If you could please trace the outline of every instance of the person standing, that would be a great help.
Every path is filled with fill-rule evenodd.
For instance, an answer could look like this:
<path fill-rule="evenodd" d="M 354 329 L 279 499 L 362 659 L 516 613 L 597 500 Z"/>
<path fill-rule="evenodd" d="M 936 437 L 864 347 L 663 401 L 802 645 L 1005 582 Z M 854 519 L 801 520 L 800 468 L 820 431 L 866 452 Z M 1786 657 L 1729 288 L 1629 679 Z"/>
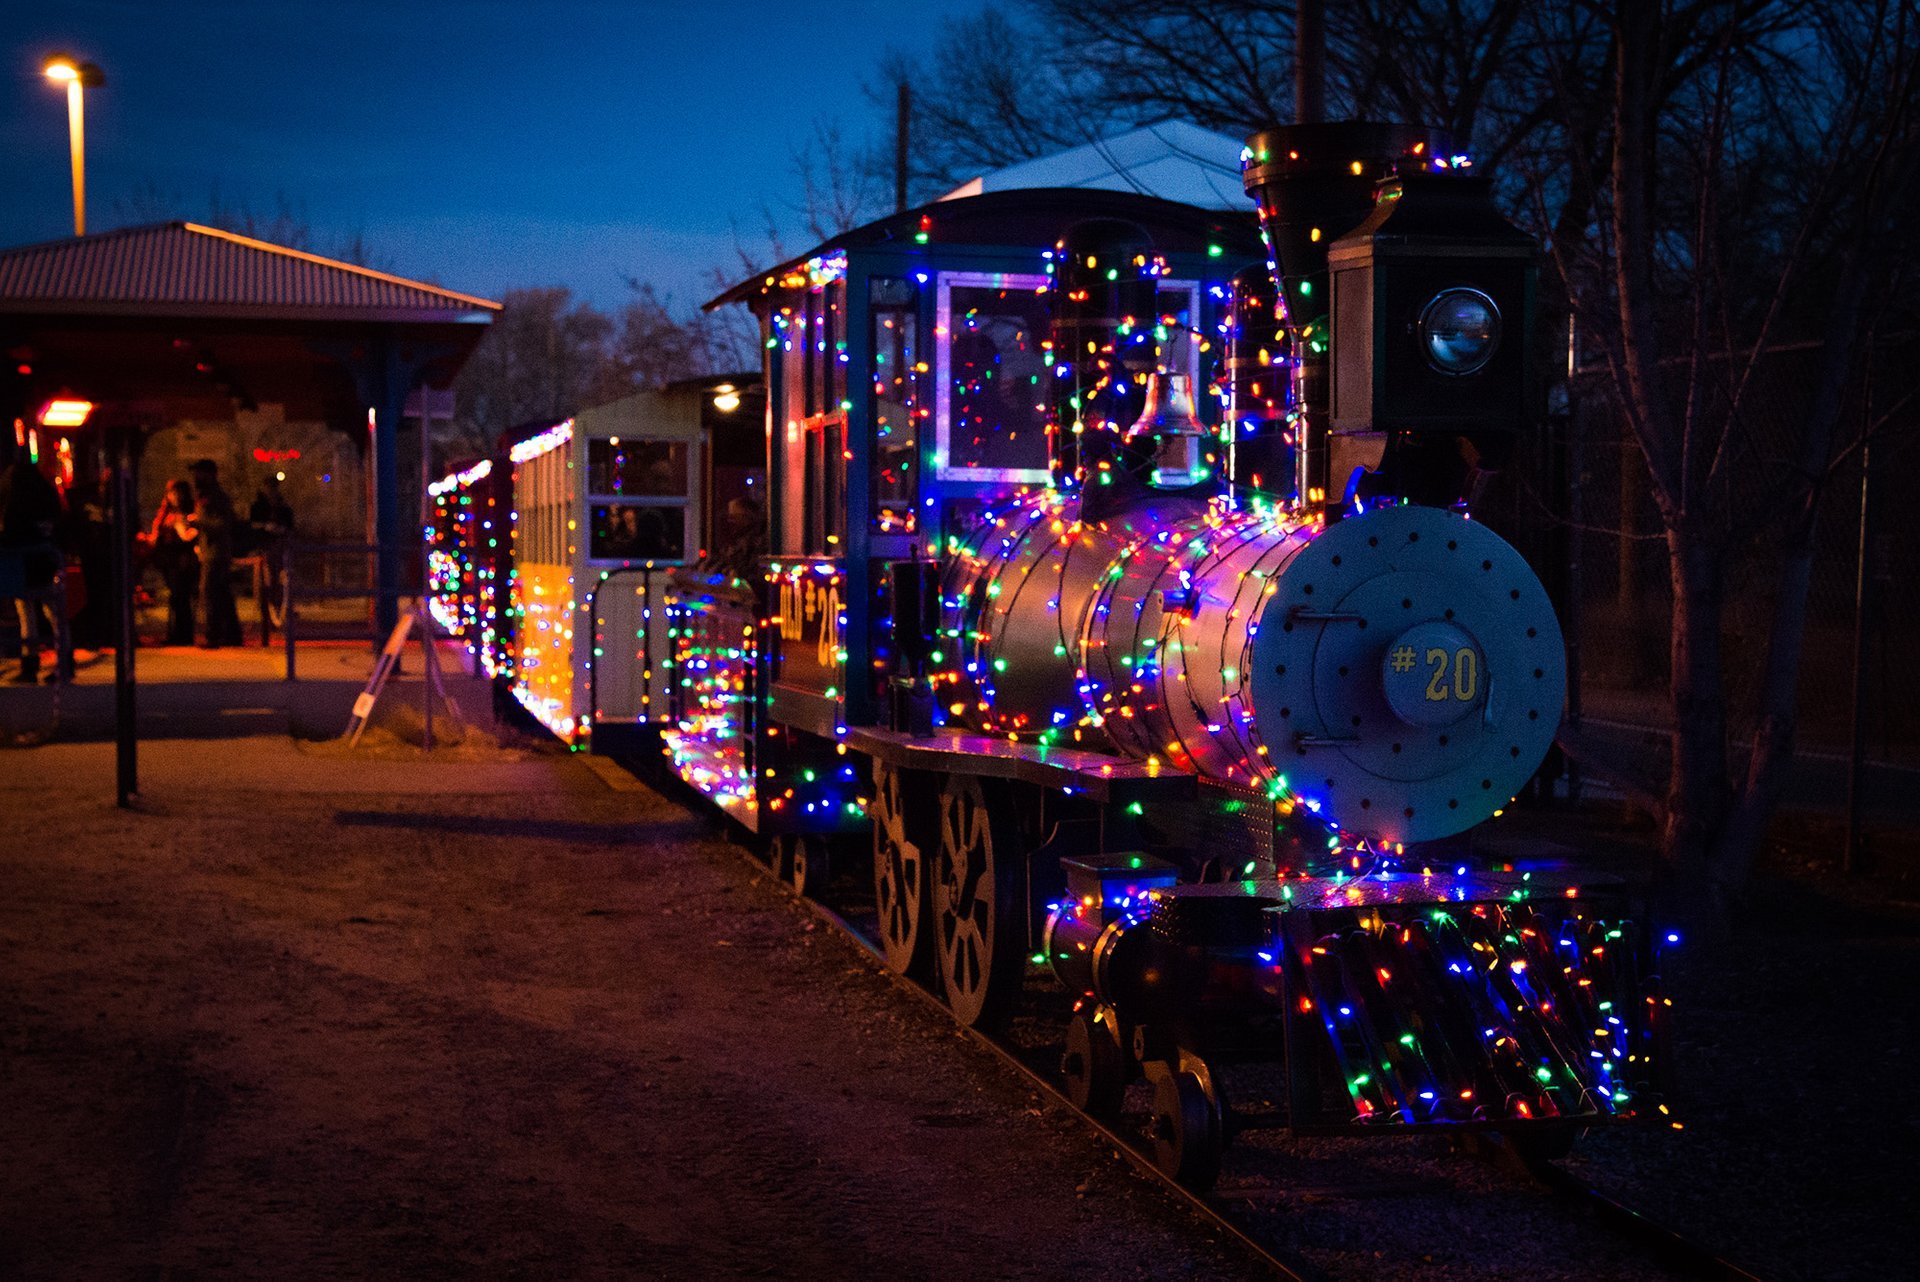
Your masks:
<path fill-rule="evenodd" d="M 206 649 L 241 644 L 242 636 L 231 584 L 237 516 L 230 496 L 219 483 L 217 464 L 211 459 L 198 459 L 191 467 L 195 503 L 187 523 L 200 573 L 200 594 Z"/>
<path fill-rule="evenodd" d="M 294 511 L 283 495 L 278 475 L 270 473 L 265 476 L 251 504 L 248 523 L 251 530 L 255 568 L 253 580 L 255 600 L 259 613 L 263 646 L 271 644 L 274 607 L 279 603 L 282 591 L 282 573 L 285 550 L 295 526 Z"/>
<path fill-rule="evenodd" d="M 168 615 L 166 644 L 172 646 L 192 646 L 195 638 L 195 599 L 198 591 L 199 565 L 192 544 L 192 532 L 189 521 L 194 505 L 193 488 L 184 479 L 168 481 L 162 502 L 146 540 L 152 566 L 162 574 L 168 590 Z"/>
<path fill-rule="evenodd" d="M 0 557 L 11 559 L 19 593 L 14 599 L 20 629 L 21 663 L 12 680 L 23 685 L 39 681 L 43 638 L 42 618 L 45 600 L 54 583 L 63 559 L 54 539 L 63 516 L 59 492 L 25 451 L 8 439 L 12 455 L 0 472 Z"/>

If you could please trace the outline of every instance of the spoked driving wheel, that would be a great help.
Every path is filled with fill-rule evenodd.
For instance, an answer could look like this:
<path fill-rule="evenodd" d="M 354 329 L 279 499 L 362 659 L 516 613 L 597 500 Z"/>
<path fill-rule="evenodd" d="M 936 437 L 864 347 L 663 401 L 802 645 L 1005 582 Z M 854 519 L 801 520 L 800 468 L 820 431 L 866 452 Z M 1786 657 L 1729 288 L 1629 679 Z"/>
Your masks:
<path fill-rule="evenodd" d="M 1005 1023 L 1022 980 L 1022 927 L 1018 889 L 1018 856 L 1007 796 L 999 789 L 992 790 L 999 814 L 989 804 L 989 794 L 977 777 L 951 777 L 942 796 L 939 850 L 931 894 L 938 963 L 946 1001 L 963 1026 L 997 1027 Z"/>
<path fill-rule="evenodd" d="M 938 839 L 937 820 L 932 801 L 916 776 L 884 763 L 875 764 L 875 795 L 873 819 L 875 893 L 879 939 L 886 962 L 895 972 L 921 978 L 929 976 L 934 932 L 928 925 L 930 855 Z"/>

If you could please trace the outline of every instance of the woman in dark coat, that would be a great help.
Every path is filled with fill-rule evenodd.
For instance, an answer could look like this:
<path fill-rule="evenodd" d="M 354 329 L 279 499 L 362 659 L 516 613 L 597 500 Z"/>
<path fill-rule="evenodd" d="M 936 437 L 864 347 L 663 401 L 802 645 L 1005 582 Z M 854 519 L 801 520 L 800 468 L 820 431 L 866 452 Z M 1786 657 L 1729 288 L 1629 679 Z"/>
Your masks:
<path fill-rule="evenodd" d="M 168 624 L 165 644 L 176 646 L 192 646 L 195 638 L 195 603 L 200 575 L 198 561 L 192 546 L 189 519 L 194 506 L 192 489 L 186 481 L 177 479 L 169 482 L 148 537 L 152 564 L 163 575 L 168 591 Z"/>
<path fill-rule="evenodd" d="M 230 497 L 218 481 L 217 468 L 212 460 L 197 460 L 192 467 L 194 506 L 188 521 L 192 531 L 188 537 L 198 559 L 205 648 L 241 644 L 242 634 L 231 584 L 238 516 Z"/>

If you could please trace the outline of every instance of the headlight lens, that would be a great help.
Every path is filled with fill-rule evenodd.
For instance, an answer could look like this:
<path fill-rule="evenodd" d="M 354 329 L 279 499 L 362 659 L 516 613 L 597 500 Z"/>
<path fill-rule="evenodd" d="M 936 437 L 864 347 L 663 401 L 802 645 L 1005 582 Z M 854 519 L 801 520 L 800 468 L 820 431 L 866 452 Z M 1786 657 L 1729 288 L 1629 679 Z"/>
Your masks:
<path fill-rule="evenodd" d="M 1423 310 L 1419 324 L 1420 337 L 1428 358 L 1434 367 L 1444 373 L 1458 375 L 1473 373 L 1488 364 L 1497 349 L 1502 334 L 1499 310 L 1488 296 L 1473 288 L 1457 287 L 1444 290 L 1431 299 Z"/>

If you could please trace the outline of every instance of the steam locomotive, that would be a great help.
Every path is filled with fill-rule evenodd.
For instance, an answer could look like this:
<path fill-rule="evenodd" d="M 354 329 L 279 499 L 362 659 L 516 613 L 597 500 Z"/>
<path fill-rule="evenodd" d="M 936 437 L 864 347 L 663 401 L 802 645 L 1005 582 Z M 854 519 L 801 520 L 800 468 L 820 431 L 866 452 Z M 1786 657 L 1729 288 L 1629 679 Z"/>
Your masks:
<path fill-rule="evenodd" d="M 1565 691 L 1563 642 L 1547 592 L 1519 553 L 1471 515 L 1471 499 L 1537 417 L 1533 244 L 1495 211 L 1488 187 L 1434 130 L 1347 122 L 1277 128 L 1252 137 L 1242 159 L 1258 220 L 1110 190 L 1025 190 L 952 199 L 882 219 L 737 286 L 714 303 L 750 306 L 763 336 L 765 553 L 745 564 L 698 557 L 694 538 L 642 560 L 592 555 L 628 453 L 658 459 L 643 421 L 540 481 L 539 511 L 516 492 L 514 565 L 500 635 L 519 635 L 499 668 L 550 727 L 599 751 L 662 753 L 672 772 L 764 842 L 773 866 L 802 893 L 821 893 L 836 865 L 870 858 L 879 939 L 889 966 L 933 985 L 964 1025 L 1005 1022 L 1031 970 L 1045 968 L 1077 999 L 1061 1068 L 1073 1099 L 1094 1115 L 1116 1115 L 1141 1077 L 1152 1090 L 1151 1144 L 1167 1172 L 1204 1187 L 1237 1125 L 1227 1078 L 1249 1063 L 1284 1080 L 1281 1123 L 1301 1133 L 1490 1129 L 1549 1152 L 1592 1124 L 1660 1113 L 1666 1012 L 1652 938 L 1606 885 L 1475 858 L 1472 833 L 1526 785 L 1552 744 Z M 580 445 L 572 422 L 515 449 L 517 487 L 547 450 Z"/>

